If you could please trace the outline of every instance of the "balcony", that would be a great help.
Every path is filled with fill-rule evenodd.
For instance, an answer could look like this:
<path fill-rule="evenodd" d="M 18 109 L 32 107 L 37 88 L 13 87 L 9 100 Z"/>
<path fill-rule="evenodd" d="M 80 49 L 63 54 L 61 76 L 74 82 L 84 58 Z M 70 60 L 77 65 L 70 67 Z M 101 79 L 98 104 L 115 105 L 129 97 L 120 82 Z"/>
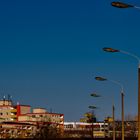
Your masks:
<path fill-rule="evenodd" d="M 17 109 L 11 109 L 11 113 L 12 112 L 16 113 L 17 111 Z"/>
<path fill-rule="evenodd" d="M 16 117 L 18 116 L 13 113 L 11 113 L 11 118 L 18 118 Z"/>

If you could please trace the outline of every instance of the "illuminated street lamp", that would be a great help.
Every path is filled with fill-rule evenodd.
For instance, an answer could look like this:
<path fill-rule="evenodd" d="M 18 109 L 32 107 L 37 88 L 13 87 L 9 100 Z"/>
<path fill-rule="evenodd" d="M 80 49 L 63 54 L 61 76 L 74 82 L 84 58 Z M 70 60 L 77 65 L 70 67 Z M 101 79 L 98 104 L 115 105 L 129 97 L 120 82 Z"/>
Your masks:
<path fill-rule="evenodd" d="M 138 140 L 140 140 L 140 58 L 137 56 L 131 53 L 124 51 L 111 48 L 103 48 L 104 51 L 109 52 L 119 52 L 130 56 L 138 60 Z"/>
<path fill-rule="evenodd" d="M 120 82 L 112 80 L 109 80 L 103 77 L 95 77 L 96 80 L 101 81 L 106 81 L 106 80 L 111 82 L 120 86 L 121 90 L 121 102 L 122 116 L 122 140 L 124 140 L 124 91 L 123 86 Z M 112 111 L 113 125 L 113 140 L 115 140 L 115 114 L 114 116 L 115 112 L 114 114 L 115 111 L 114 102 L 112 106 Z M 113 52 L 118 52 L 118 50 L 108 48 L 107 50 Z"/>
<path fill-rule="evenodd" d="M 115 1 L 116 2 L 112 2 L 111 5 L 118 8 L 136 8 L 140 9 L 140 7 L 134 6 L 136 5 L 131 5 L 126 3 Z"/>

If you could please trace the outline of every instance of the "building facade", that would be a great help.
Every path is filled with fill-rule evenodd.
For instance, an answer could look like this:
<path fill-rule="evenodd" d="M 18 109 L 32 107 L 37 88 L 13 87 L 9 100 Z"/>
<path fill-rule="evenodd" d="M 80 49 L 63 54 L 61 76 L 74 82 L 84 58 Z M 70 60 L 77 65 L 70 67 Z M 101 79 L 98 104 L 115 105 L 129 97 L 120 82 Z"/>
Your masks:
<path fill-rule="evenodd" d="M 45 108 L 33 108 L 32 110 L 30 105 L 20 105 L 18 102 L 15 106 L 11 100 L 6 100 L 4 97 L 1 101 L 0 99 L 0 138 L 31 138 L 34 136 L 44 127 L 52 125 L 56 127 L 57 129 L 61 130 L 61 133 L 63 133 L 64 129 L 64 114 L 56 113 L 52 113 L 48 112 Z"/>
<path fill-rule="evenodd" d="M 100 122 L 93 123 L 79 122 L 64 122 L 64 130 L 65 134 L 69 137 L 87 137 L 102 138 L 106 137 L 107 132 L 106 134 L 107 131 L 108 133 L 108 123 Z"/>

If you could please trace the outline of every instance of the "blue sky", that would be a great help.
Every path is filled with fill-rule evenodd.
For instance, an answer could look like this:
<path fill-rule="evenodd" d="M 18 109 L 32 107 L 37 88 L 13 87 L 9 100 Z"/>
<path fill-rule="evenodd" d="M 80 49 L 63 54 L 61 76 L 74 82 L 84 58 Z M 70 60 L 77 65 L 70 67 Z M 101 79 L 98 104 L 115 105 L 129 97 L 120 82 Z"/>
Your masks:
<path fill-rule="evenodd" d="M 104 0 L 50 0 L 38 1 L 34 0 L 14 1 L 6 0 L 8 1 L 0 1 L 0 92 L 1 98 L 5 95 L 10 94 L 15 102 L 19 102 L 22 104 L 29 104 L 33 107 L 44 107 L 55 112 L 64 113 L 65 117 L 65 121 L 77 121 L 82 118 L 84 113 L 89 111 L 88 106 L 91 105 L 95 105 L 100 108 L 95 111 L 98 118 L 102 121 L 104 117 L 111 115 L 111 106 L 113 99 L 116 107 L 116 118 L 120 120 L 120 97 L 120 87 L 112 83 L 95 81 L 94 76 L 103 76 L 109 79 L 118 81 L 123 84 L 125 92 L 125 115 L 137 115 L 137 90 L 138 86 L 137 79 L 137 61 L 129 56 L 121 54 L 110 54 L 102 51 L 102 47 L 111 47 L 127 51 L 135 54 L 140 57 L 140 41 L 139 37 L 140 31 L 140 10 L 132 8 L 128 9 L 119 9 L 111 6 L 111 0 Z M 140 6 L 140 1 L 136 0 L 124 0 L 124 2 Z M 95 99 L 89 96 L 94 92 L 103 96 Z"/>

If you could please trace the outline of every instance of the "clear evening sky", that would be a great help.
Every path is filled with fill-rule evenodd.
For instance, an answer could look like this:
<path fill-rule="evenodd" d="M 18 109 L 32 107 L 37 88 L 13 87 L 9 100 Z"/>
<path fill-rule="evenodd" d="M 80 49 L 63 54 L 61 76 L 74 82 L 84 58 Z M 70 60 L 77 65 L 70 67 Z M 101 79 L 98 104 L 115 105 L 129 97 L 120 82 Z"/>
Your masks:
<path fill-rule="evenodd" d="M 140 10 L 135 8 L 123 9 L 116 8 L 111 6 L 111 0 L 46 0 L 42 1 L 30 0 L 1 0 L 0 3 L 0 98 L 8 94 L 12 95 L 13 100 L 22 104 L 28 104 L 34 107 L 43 107 L 58 113 L 64 113 L 65 117 L 65 121 L 77 121 L 82 118 L 84 113 L 90 111 L 87 106 L 92 105 L 97 106 L 96 114 L 100 121 L 107 116 L 111 116 L 111 106 L 113 98 L 116 108 L 116 117 L 117 119 L 121 118 L 120 113 L 121 109 L 120 100 L 121 102 L 120 90 L 119 86 L 109 82 L 99 82 L 94 79 L 95 76 L 103 76 L 109 79 L 118 81 L 123 84 L 125 93 L 125 115 L 129 114 L 133 115 L 137 115 L 137 90 L 138 86 L 137 79 L 137 71 L 138 61 L 129 56 L 117 53 L 113 54 L 101 51 L 103 47 L 110 47 L 130 52 L 135 54 L 140 57 Z M 123 2 L 140 6 L 140 0 L 123 0 Z M 102 96 L 99 98 L 94 98 L 90 97 L 90 93 L 96 93 Z"/>

